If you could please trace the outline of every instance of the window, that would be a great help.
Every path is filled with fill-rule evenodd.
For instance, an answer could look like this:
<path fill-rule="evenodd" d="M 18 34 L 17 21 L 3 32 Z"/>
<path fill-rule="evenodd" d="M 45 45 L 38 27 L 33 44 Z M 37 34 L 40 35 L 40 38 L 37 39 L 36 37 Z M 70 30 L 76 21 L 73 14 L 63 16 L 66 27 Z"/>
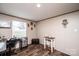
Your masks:
<path fill-rule="evenodd" d="M 14 37 L 14 36 L 18 38 L 25 37 L 26 37 L 26 22 L 14 21 L 12 21 L 12 37 Z"/>

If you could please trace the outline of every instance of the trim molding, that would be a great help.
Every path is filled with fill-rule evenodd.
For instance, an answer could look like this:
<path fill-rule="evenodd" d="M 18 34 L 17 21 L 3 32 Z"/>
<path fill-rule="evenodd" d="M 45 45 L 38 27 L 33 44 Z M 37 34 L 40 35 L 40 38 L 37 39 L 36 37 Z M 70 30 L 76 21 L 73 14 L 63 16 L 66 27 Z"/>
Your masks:
<path fill-rule="evenodd" d="M 32 21 L 37 23 L 38 22 L 46 20 L 57 17 L 68 14 L 76 12 L 78 12 L 79 10 L 74 10 L 76 11 L 73 11 L 61 14 L 54 16 L 43 19 L 42 19 L 38 21 L 34 21 L 30 19 L 28 19 L 21 17 L 17 16 L 4 13 L 1 13 L 0 11 L 0 14 L 9 16 L 21 19 L 29 21 Z"/>
<path fill-rule="evenodd" d="M 58 15 L 50 17 L 43 19 L 42 19 L 36 22 L 38 22 L 46 20 L 57 17 L 68 14 L 76 12 L 78 12 L 79 10 L 74 10 L 76 11 L 73 11 L 65 13 Z"/>
<path fill-rule="evenodd" d="M 12 17 L 21 19 L 29 21 L 34 21 L 32 20 L 21 17 L 17 16 L 4 13 L 1 13 L 0 11 L 0 14 Z"/>

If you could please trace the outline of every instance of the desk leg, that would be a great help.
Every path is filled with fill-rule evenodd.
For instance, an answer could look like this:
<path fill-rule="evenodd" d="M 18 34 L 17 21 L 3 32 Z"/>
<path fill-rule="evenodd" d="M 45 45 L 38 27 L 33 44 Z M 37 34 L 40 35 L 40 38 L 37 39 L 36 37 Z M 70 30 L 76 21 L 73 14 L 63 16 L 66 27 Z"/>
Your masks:
<path fill-rule="evenodd" d="M 44 37 L 44 50 L 46 47 L 46 42 Z"/>
<path fill-rule="evenodd" d="M 51 40 L 51 52 L 53 52 L 53 40 Z"/>

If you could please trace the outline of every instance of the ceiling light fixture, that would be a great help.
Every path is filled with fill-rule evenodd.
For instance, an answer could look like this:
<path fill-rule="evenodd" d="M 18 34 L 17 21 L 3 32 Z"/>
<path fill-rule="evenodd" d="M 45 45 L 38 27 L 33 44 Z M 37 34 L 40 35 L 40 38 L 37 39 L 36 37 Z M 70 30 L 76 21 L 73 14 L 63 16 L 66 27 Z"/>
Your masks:
<path fill-rule="evenodd" d="M 40 4 L 37 4 L 38 9 L 40 6 Z"/>

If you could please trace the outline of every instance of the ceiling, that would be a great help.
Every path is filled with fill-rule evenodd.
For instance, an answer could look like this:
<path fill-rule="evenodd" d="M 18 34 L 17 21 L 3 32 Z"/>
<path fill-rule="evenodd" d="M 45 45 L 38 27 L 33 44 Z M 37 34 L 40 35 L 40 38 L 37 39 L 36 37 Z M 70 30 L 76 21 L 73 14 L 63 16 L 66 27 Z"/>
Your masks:
<path fill-rule="evenodd" d="M 3 13 L 16 16 L 20 17 L 34 21 L 37 21 L 42 20 L 47 18 L 56 16 L 62 14 L 76 10 L 79 10 L 79 4 L 77 3 L 40 3 L 41 7 L 37 8 L 36 5 L 36 3 L 0 3 L 0 12 Z"/>

